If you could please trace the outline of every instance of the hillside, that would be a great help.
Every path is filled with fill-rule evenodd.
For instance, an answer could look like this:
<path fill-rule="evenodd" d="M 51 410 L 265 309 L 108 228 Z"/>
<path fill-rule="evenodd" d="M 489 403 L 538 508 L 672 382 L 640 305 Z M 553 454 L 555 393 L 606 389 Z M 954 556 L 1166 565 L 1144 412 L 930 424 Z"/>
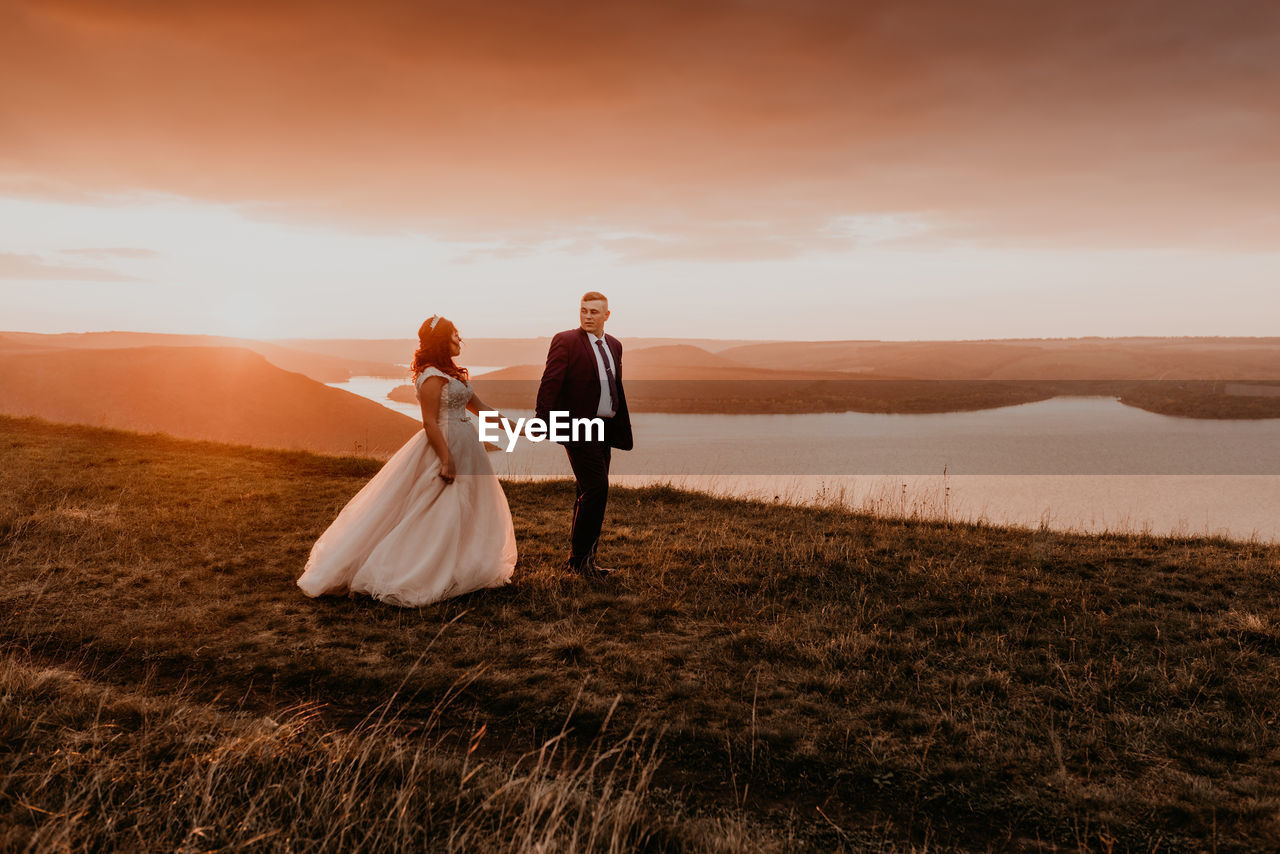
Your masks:
<path fill-rule="evenodd" d="M 402 339 L 277 339 L 273 343 L 287 348 L 353 360 L 366 360 L 407 364 L 418 344 L 412 336 Z M 551 337 L 519 338 L 485 338 L 472 335 L 477 330 L 463 329 L 464 345 L 463 360 L 468 365 L 505 366 L 544 363 Z M 663 346 L 686 345 L 712 352 L 755 342 L 733 339 L 689 339 L 629 337 L 627 343 L 628 348 L 643 349 Z"/>
<path fill-rule="evenodd" d="M 66 349 L 130 349 L 155 346 L 178 347 L 223 347 L 247 349 L 262 355 L 271 363 L 284 370 L 303 374 L 319 382 L 342 382 L 355 375 L 372 376 L 400 376 L 405 372 L 396 362 L 407 361 L 410 356 L 384 361 L 362 357 L 348 357 L 298 350 L 263 341 L 216 336 L 119 332 L 43 334 L 17 332 L 0 332 L 0 352 L 20 346 Z"/>
<path fill-rule="evenodd" d="M 1063 395 L 1103 395 L 1161 414 L 1210 419 L 1263 419 L 1280 417 L 1280 397 L 1273 393 L 1280 374 L 1280 339 L 1094 339 L 951 342 L 781 342 L 744 344 L 698 340 L 719 350 L 662 339 L 627 340 L 625 374 L 631 410 L 639 412 L 694 413 L 816 413 L 825 412 L 932 413 L 975 410 L 1033 402 Z M 243 342 L 275 365 L 321 381 L 344 380 L 354 373 L 401 377 L 405 369 L 389 363 L 362 360 L 364 356 L 408 359 L 413 347 L 407 341 L 293 341 L 315 352 L 263 342 Z M 484 339 L 465 343 L 461 364 L 475 366 L 512 365 L 479 375 L 476 386 L 488 403 L 503 408 L 531 408 L 542 369 L 545 339 Z M 170 342 L 187 347 L 206 342 L 233 347 L 239 339 L 123 333 L 48 335 L 0 332 L 0 355 L 30 354 L 71 348 L 100 352 L 139 342 Z M 388 395 L 396 401 L 414 402 L 413 388 L 405 384 Z M 1252 393 L 1258 381 L 1272 383 Z"/>
<path fill-rule="evenodd" d="M 946 384 L 938 381 L 871 379 L 834 371 L 782 370 L 749 367 L 690 345 L 669 345 L 628 351 L 623 362 L 628 404 L 632 412 L 717 414 L 834 412 L 845 411 L 888 412 L 939 412 L 972 410 L 1043 400 L 1054 395 L 1053 389 L 1043 384 L 962 381 Z M 474 379 L 474 387 L 487 404 L 500 408 L 532 408 L 544 365 L 531 363 L 485 373 Z M 413 386 L 407 384 L 393 389 L 387 396 L 394 401 L 416 402 Z"/>
<path fill-rule="evenodd" d="M 1016 339 L 988 341 L 893 342 L 857 341 L 759 343 L 730 348 L 718 354 L 741 364 L 765 368 L 787 367 L 798 370 L 853 371 L 868 375 L 931 380 L 1019 380 L 1084 381 L 1107 380 L 1280 380 L 1280 339 L 1181 338 L 1087 339 Z"/>
<path fill-rule="evenodd" d="M 665 380 L 680 369 L 722 369 L 722 376 L 694 376 L 699 379 L 762 378 L 756 371 L 774 371 L 773 377 L 808 378 L 834 377 L 940 381 L 1051 381 L 1055 382 L 1280 380 L 1280 338 L 1153 338 L 1013 339 L 986 341 L 885 342 L 881 341 L 758 342 L 706 339 L 626 338 L 627 363 L 636 378 Z M 415 340 L 289 339 L 269 342 L 208 336 L 113 332 L 49 335 L 0 331 L 0 351 L 21 347 L 82 348 L 131 348 L 145 346 L 226 346 L 253 349 L 281 368 L 305 374 L 322 382 L 342 381 L 352 375 L 401 376 L 416 347 Z M 549 338 L 466 338 L 461 362 L 468 365 L 509 367 L 502 379 L 527 379 L 544 364 Z"/>
<path fill-rule="evenodd" d="M 12 850 L 211 850 L 542 851 L 794 852 L 877 851 L 1274 851 L 1280 843 L 1280 682 L 1280 548 L 1215 540 L 1076 535 L 875 518 L 835 510 L 722 500 L 663 488 L 614 491 L 601 549 L 618 574 L 589 582 L 560 571 L 574 490 L 569 482 L 506 483 L 521 555 L 512 585 L 409 611 L 358 599 L 305 599 L 294 584 L 314 540 L 379 466 L 375 461 L 273 452 L 0 417 L 0 703 L 7 759 L 0 769 L 0 839 Z"/>
<path fill-rule="evenodd" d="M 256 353 L 235 348 L 147 347 L 134 349 L 63 349 L 24 353 L 0 353 L 0 414 L 37 416 L 54 421 L 163 433 L 189 438 L 336 453 L 390 454 L 421 427 L 412 419 L 350 393 L 327 387 L 302 375 L 281 370 Z"/>
<path fill-rule="evenodd" d="M 690 345 L 669 345 L 644 349 L 628 349 L 623 361 L 628 404 L 632 412 L 721 414 L 838 412 L 845 411 L 918 413 L 974 410 L 1037 401 L 1053 396 L 1054 390 L 1040 384 L 965 381 L 953 383 L 865 377 L 847 372 L 750 367 Z M 473 382 L 486 403 L 501 408 L 531 408 L 536 397 L 543 364 L 517 366 L 483 374 Z M 412 385 L 395 388 L 388 397 L 409 403 L 415 399 Z"/>
<path fill-rule="evenodd" d="M 22 353 L 37 352 L 51 348 L 47 345 L 42 344 L 35 340 L 28 340 L 20 339 L 11 334 L 0 334 L 0 353 Z"/>
<path fill-rule="evenodd" d="M 626 348 L 624 359 L 625 375 L 628 380 L 745 381 L 758 381 L 846 379 L 848 374 L 807 370 L 783 370 L 752 367 L 692 345 L 683 344 L 641 348 Z M 546 359 L 534 363 L 517 365 L 482 374 L 484 382 L 504 381 L 537 380 L 541 377 Z"/>
<path fill-rule="evenodd" d="M 1263 419 L 1280 417 L 1280 398 L 1271 392 L 1280 376 L 1280 339 L 1175 339 L 1096 339 L 929 342 L 760 342 L 711 351 L 688 344 L 639 347 L 627 340 L 625 367 L 629 403 L 635 412 L 700 413 L 808 413 L 850 411 L 892 413 L 927 413 L 968 411 L 1033 402 L 1063 395 L 1100 395 L 1161 414 L 1206 419 Z M 475 385 L 489 404 L 504 408 L 530 407 L 543 369 L 540 361 L 481 374 Z M 1257 394 L 1240 394 L 1245 382 L 1272 382 Z M 413 387 L 403 386 L 390 394 L 394 400 L 413 401 Z"/>

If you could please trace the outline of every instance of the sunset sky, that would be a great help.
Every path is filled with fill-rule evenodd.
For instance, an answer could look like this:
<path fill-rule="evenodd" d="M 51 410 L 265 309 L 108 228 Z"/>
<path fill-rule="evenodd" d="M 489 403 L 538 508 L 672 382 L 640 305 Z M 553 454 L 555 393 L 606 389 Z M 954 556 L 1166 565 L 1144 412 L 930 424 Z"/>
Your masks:
<path fill-rule="evenodd" d="M 543 336 L 575 324 L 578 295 L 595 288 L 612 297 L 611 333 L 626 335 L 815 339 L 927 339 L 1099 335 L 1280 335 L 1280 5 L 1270 0 L 1132 0 L 1043 3 L 1020 0 L 754 0 L 389 2 L 183 2 L 172 0 L 0 0 L 0 329 L 54 332 L 118 329 L 276 337 L 409 337 L 426 315 L 446 313 L 470 336 Z"/>

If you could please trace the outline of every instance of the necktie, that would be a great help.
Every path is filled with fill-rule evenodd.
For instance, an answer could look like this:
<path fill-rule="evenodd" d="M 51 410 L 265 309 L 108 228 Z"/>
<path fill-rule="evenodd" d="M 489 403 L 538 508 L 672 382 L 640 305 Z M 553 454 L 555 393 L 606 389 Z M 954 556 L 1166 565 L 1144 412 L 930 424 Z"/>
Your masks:
<path fill-rule="evenodd" d="M 611 407 L 616 413 L 618 405 L 618 391 L 615 376 L 610 366 L 609 356 L 605 353 L 602 339 L 597 339 L 595 343 L 599 349 L 607 380 L 609 392 L 611 400 Z"/>

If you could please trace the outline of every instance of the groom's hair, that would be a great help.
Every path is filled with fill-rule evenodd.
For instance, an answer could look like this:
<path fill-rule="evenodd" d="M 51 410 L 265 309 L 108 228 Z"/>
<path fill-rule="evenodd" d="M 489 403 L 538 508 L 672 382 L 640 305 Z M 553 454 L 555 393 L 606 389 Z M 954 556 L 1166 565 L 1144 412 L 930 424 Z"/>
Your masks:
<path fill-rule="evenodd" d="M 607 303 L 608 301 L 607 297 L 598 291 L 591 291 L 584 294 L 581 299 L 582 302 L 591 301 L 603 301 Z"/>

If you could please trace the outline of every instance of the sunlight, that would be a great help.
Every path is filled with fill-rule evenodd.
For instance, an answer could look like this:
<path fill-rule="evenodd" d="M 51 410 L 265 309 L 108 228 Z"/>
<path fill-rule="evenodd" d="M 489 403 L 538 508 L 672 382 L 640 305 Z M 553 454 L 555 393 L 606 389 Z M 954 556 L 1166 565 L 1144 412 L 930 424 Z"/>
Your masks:
<path fill-rule="evenodd" d="M 210 314 L 210 329 L 216 334 L 242 338 L 262 339 L 271 338 L 274 332 L 272 327 L 273 313 L 269 308 L 267 301 L 260 296 L 251 293 L 235 292 L 227 292 L 218 296 L 214 309 Z"/>
<path fill-rule="evenodd" d="M 1280 253 L 1196 249 L 1100 250 L 1006 249 L 931 238 L 924 220 L 902 215 L 845 218 L 827 223 L 824 248 L 796 256 L 734 259 L 627 254 L 635 242 L 608 228 L 520 245 L 495 243 L 491 236 L 460 243 L 390 227 L 376 232 L 258 219 L 261 207 L 216 204 L 154 194 L 117 197 L 83 204 L 0 197 L 0 310 L 6 328 L 53 332 L 111 329 L 281 337 L 389 338 L 411 334 L 422 318 L 437 312 L 456 318 L 471 336 L 542 336 L 574 323 L 577 295 L 603 286 L 615 303 L 611 329 L 618 335 L 744 338 L 926 340 L 1097 335 L 1268 335 L 1279 304 Z M 747 299 L 753 310 L 726 316 L 723 308 Z M 645 252 L 664 245 L 664 235 L 647 234 Z M 100 270 L 103 279 L 93 282 L 85 270 Z M 58 271 L 73 271 L 76 277 L 61 281 Z M 821 312 L 796 310 L 818 304 Z"/>

